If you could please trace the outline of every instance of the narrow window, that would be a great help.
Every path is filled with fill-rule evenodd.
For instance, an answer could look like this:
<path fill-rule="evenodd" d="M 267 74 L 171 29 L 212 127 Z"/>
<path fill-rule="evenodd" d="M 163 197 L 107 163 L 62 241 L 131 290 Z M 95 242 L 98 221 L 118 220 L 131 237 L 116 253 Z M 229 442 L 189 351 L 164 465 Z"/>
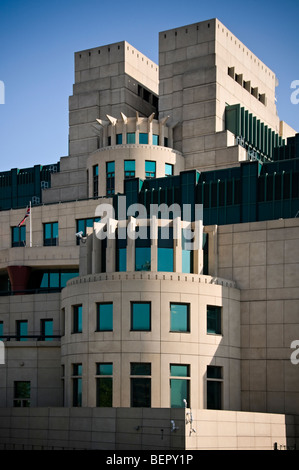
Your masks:
<path fill-rule="evenodd" d="M 170 364 L 170 402 L 171 408 L 183 408 L 186 403 L 189 408 L 190 406 L 190 365 Z"/>
<path fill-rule="evenodd" d="M 14 227 L 12 227 L 12 247 L 15 247 L 26 246 L 26 227 L 27 226 L 23 225 L 19 227 L 18 226 Z"/>
<path fill-rule="evenodd" d="M 125 160 L 124 163 L 124 175 L 125 179 L 135 178 L 135 160 Z"/>
<path fill-rule="evenodd" d="M 222 375 L 222 367 L 216 366 L 207 366 L 207 409 L 222 409 L 222 386 L 223 382 Z"/>
<path fill-rule="evenodd" d="M 107 162 L 106 165 L 106 191 L 107 195 L 113 195 L 115 191 L 115 163 L 114 161 L 112 162 Z"/>
<path fill-rule="evenodd" d="M 73 365 L 73 372 L 72 376 L 73 390 L 73 406 L 76 407 L 81 407 L 82 405 L 82 364 L 78 363 L 74 364 Z"/>
<path fill-rule="evenodd" d="M 127 144 L 133 144 L 137 143 L 135 141 L 135 133 L 133 132 L 131 133 L 127 133 Z"/>
<path fill-rule="evenodd" d="M 113 363 L 97 363 L 96 366 L 96 407 L 112 407 L 113 399 L 113 377 L 112 379 L 113 371 Z"/>
<path fill-rule="evenodd" d="M 100 303 L 98 304 L 97 305 L 97 331 L 113 331 L 113 303 Z"/>
<path fill-rule="evenodd" d="M 76 305 L 74 306 L 73 307 L 73 327 L 72 329 L 73 333 L 82 333 L 82 305 Z"/>
<path fill-rule="evenodd" d="M 45 223 L 44 226 L 44 246 L 58 246 L 58 222 L 53 222 L 49 223 Z"/>
<path fill-rule="evenodd" d="M 165 163 L 165 176 L 172 176 L 173 174 L 173 165 L 171 164 Z"/>
<path fill-rule="evenodd" d="M 28 338 L 28 324 L 27 320 L 17 320 L 16 325 L 16 332 L 17 340 L 20 341 L 26 341 Z"/>
<path fill-rule="evenodd" d="M 98 197 L 98 176 L 99 174 L 98 165 L 94 165 L 93 168 L 93 197 Z"/>
<path fill-rule="evenodd" d="M 41 322 L 41 336 L 43 341 L 52 341 L 53 339 L 53 319 L 42 319 Z"/>
<path fill-rule="evenodd" d="M 131 407 L 151 407 L 151 363 L 131 363 L 131 370 L 130 368 L 131 376 Z"/>
<path fill-rule="evenodd" d="M 156 176 L 156 162 L 154 161 L 145 161 L 145 175 L 146 179 L 155 178 Z"/>
<path fill-rule="evenodd" d="M 218 306 L 214 306 L 208 305 L 207 308 L 207 333 L 210 334 L 221 334 L 221 312 L 222 308 Z"/>

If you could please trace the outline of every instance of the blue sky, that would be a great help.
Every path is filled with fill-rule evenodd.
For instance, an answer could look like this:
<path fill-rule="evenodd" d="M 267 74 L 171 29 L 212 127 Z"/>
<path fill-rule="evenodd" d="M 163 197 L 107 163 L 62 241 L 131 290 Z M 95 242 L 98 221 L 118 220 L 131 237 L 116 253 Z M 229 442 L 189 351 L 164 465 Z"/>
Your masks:
<path fill-rule="evenodd" d="M 158 35 L 161 31 L 217 17 L 229 29 L 276 74 L 279 80 L 277 91 L 277 105 L 279 117 L 299 131 L 299 104 L 291 104 L 291 82 L 299 79 L 298 45 L 299 41 L 299 0 L 290 0 L 266 2 L 253 0 L 249 2 L 210 0 L 159 1 L 141 2 L 134 0 L 127 2 L 116 0 L 109 2 L 101 0 L 47 0 L 0 0 L 0 79 L 5 85 L 5 104 L 0 104 L 0 171 L 56 162 L 68 153 L 68 99 L 71 94 L 74 80 L 74 53 L 77 51 L 125 40 L 158 64 Z"/>

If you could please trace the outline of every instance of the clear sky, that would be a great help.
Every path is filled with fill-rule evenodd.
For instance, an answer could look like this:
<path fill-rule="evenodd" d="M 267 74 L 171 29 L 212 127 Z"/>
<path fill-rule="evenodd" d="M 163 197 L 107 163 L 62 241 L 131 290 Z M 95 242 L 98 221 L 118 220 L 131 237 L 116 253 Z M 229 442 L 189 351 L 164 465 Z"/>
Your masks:
<path fill-rule="evenodd" d="M 148 2 L 133 0 L 126 2 L 118 0 L 0 0 L 0 80 L 5 84 L 5 103 L 0 105 L 0 171 L 56 162 L 68 153 L 68 102 L 74 80 L 74 52 L 125 40 L 158 64 L 158 33 L 162 31 L 202 21 L 216 17 L 274 72 L 280 81 L 277 90 L 277 106 L 280 119 L 285 121 L 299 132 L 299 104 L 291 104 L 291 83 L 299 78 L 298 46 L 299 42 L 299 0 L 270 1 L 254 0 L 245 3 L 238 0 L 152 0 Z"/>

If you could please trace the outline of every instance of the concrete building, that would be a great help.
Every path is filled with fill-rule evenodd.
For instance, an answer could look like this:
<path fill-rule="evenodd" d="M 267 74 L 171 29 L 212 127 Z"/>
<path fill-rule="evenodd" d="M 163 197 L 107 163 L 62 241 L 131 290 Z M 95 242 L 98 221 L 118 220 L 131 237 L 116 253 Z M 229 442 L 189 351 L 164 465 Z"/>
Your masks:
<path fill-rule="evenodd" d="M 298 289 L 299 283 L 299 134 L 278 117 L 275 102 L 276 75 L 218 20 L 214 19 L 159 33 L 159 67 L 125 41 L 75 53 L 75 82 L 69 104 L 69 154 L 53 165 L 0 173 L 0 335 L 4 344 L 5 359 L 0 366 L 0 446 L 22 448 L 147 449 L 269 449 L 298 445 L 299 378 L 295 354 L 299 331 Z M 28 205 L 32 211 L 21 225 Z"/>

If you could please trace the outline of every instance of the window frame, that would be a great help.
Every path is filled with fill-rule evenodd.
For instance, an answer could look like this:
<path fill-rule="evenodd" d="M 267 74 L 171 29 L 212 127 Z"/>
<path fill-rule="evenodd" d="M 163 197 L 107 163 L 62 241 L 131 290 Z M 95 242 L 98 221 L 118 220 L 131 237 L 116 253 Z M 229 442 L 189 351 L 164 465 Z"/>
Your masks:
<path fill-rule="evenodd" d="M 190 333 L 191 329 L 190 326 L 190 313 L 191 309 L 190 307 L 190 303 L 184 302 L 170 302 L 170 332 L 179 333 Z M 185 316 L 186 314 L 186 318 L 184 321 L 186 324 L 186 329 L 173 329 L 172 326 L 172 306 L 185 306 L 187 310 Z"/>
<path fill-rule="evenodd" d="M 130 362 L 130 407 L 135 408 L 140 407 L 151 408 L 152 394 L 152 382 L 151 378 L 152 374 L 152 364 L 147 362 L 148 363 L 142 363 Z M 134 371 L 132 366 L 137 366 L 145 365 L 149 367 L 149 373 L 138 373 L 138 367 L 137 369 L 137 373 Z M 140 397 L 135 397 L 138 389 L 143 389 L 139 396 Z M 144 392 L 144 389 L 148 394 L 147 396 Z"/>
<path fill-rule="evenodd" d="M 114 310 L 113 306 L 113 302 L 97 302 L 96 305 L 96 310 L 97 314 L 96 319 L 96 332 L 113 332 L 113 310 Z M 101 317 L 100 319 L 101 314 L 100 310 L 101 306 L 106 306 L 110 305 L 112 309 L 112 311 L 107 313 L 112 316 L 110 317 L 108 323 L 112 325 L 111 328 L 102 328 L 100 327 L 101 321 Z"/>
<path fill-rule="evenodd" d="M 59 225 L 58 221 L 55 221 L 51 222 L 47 222 L 43 224 L 43 246 L 58 246 L 59 244 Z M 46 237 L 47 226 L 49 226 L 50 227 L 51 237 Z M 54 234 L 57 230 L 57 237 L 54 236 Z"/>
<path fill-rule="evenodd" d="M 14 247 L 25 247 L 26 245 L 26 225 L 21 225 L 20 227 L 18 226 L 12 226 L 11 229 L 11 246 Z M 17 232 L 18 238 L 17 236 L 18 240 L 16 241 L 15 241 L 14 232 Z"/>
<path fill-rule="evenodd" d="M 151 330 L 151 316 L 152 318 L 151 309 L 152 311 L 151 305 L 151 301 L 131 301 L 130 306 L 130 321 L 131 319 L 130 327 L 130 331 L 135 332 L 150 332 Z M 136 323 L 137 319 L 134 319 L 134 306 L 136 306 L 137 305 L 148 305 L 149 307 L 149 311 L 145 314 L 149 316 L 146 320 L 146 327 L 140 328 L 142 327 L 134 327 L 134 323 Z M 136 316 L 137 312 L 135 312 Z M 138 320 L 139 324 L 140 320 Z"/>
<path fill-rule="evenodd" d="M 107 363 L 101 362 L 100 363 L 96 363 L 96 407 L 113 407 L 113 363 L 111 362 Z M 100 388 L 102 384 L 110 384 L 110 390 L 108 390 L 109 394 L 110 394 L 109 399 L 109 404 L 105 403 L 103 404 L 99 403 L 101 402 L 100 392 Z M 111 372 L 105 373 L 101 373 L 100 367 L 98 367 L 102 365 L 106 365 L 104 366 L 110 365 L 111 367 Z"/>
<path fill-rule="evenodd" d="M 206 331 L 208 335 L 222 335 L 222 311 L 223 307 L 222 306 L 207 304 L 206 313 L 207 328 Z M 211 311 L 212 309 L 216 311 L 215 312 L 216 318 L 209 318 L 209 312 L 212 313 Z M 213 329 L 209 328 L 209 323 L 212 323 L 210 322 L 214 322 L 216 325 L 215 329 Z"/>

